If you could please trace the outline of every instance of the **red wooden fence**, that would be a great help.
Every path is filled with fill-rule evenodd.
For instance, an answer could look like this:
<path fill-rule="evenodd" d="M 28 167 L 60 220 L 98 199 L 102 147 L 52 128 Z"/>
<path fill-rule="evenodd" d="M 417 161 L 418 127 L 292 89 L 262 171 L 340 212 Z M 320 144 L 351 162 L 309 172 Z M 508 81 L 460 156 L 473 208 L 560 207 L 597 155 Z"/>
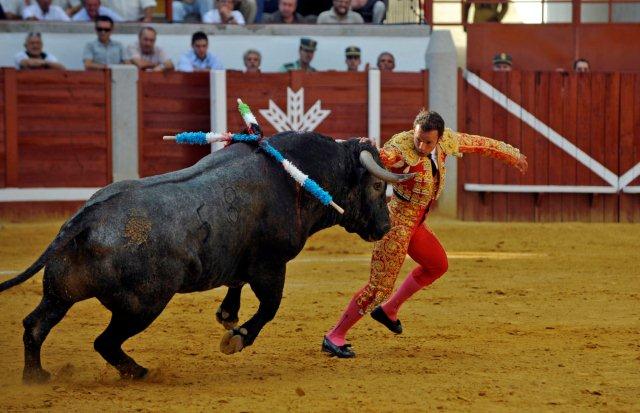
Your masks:
<path fill-rule="evenodd" d="M 520 193 L 472 192 L 464 189 L 465 183 L 524 185 L 601 186 L 606 188 L 607 183 L 573 156 L 562 150 L 516 116 L 460 78 L 459 83 L 459 130 L 500 139 L 520 148 L 528 158 L 529 170 L 524 176 L 498 162 L 474 156 L 465 157 L 459 162 L 458 177 L 458 217 L 467 220 L 521 221 L 586 221 L 595 222 L 640 221 L 639 194 Z M 477 73 L 480 77 L 619 177 L 640 162 L 640 74 L 596 73 L 583 75 L 541 72 L 488 72 Z"/>
<path fill-rule="evenodd" d="M 139 72 L 138 114 L 139 140 L 139 173 L 141 177 L 168 172 L 190 166 L 210 152 L 211 148 L 185 145 L 177 145 L 173 142 L 162 142 L 162 135 L 172 135 L 184 131 L 210 131 L 210 106 L 209 73 L 191 73 L 169 72 L 165 73 Z"/>
<path fill-rule="evenodd" d="M 12 69 L 1 69 L 0 74 L 4 90 L 0 106 L 3 113 L 0 130 L 2 177 L 0 181 L 1 186 L 16 187 L 101 187 L 111 182 L 111 127 L 110 104 L 110 80 L 108 71 L 90 72 L 45 71 L 31 72 L 17 72 Z"/>
<path fill-rule="evenodd" d="M 408 130 L 412 128 L 413 121 L 419 110 L 424 107 L 428 107 L 428 85 L 429 79 L 427 70 L 416 73 L 381 72 L 381 132 L 382 142 L 386 142 L 391 136 L 401 131 Z"/>

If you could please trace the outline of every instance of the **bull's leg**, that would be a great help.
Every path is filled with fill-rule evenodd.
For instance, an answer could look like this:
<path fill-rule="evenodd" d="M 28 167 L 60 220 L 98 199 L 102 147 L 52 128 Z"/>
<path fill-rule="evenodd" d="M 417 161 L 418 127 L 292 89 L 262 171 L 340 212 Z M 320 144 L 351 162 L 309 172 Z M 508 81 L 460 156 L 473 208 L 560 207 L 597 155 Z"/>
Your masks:
<path fill-rule="evenodd" d="M 230 331 L 223 337 L 220 347 L 221 351 L 226 354 L 231 354 L 239 351 L 252 344 L 264 326 L 273 319 L 279 307 L 281 301 L 284 284 L 285 264 L 274 268 L 261 268 L 250 273 L 254 274 L 252 281 L 249 283 L 260 303 L 256 314 L 240 327 Z"/>
<path fill-rule="evenodd" d="M 136 312 L 124 310 L 112 310 L 112 317 L 110 323 L 106 329 L 94 342 L 94 347 L 106 361 L 118 370 L 122 378 L 141 379 L 145 377 L 148 372 L 147 369 L 139 365 L 129 356 L 123 351 L 121 347 L 124 342 L 131 337 L 141 332 L 151 324 L 163 310 L 168 302 L 168 299 L 164 302 L 160 302 L 151 308 L 146 308 Z"/>
<path fill-rule="evenodd" d="M 235 328 L 239 320 L 238 315 L 240 307 L 240 301 L 242 286 L 237 287 L 230 287 L 225 297 L 216 312 L 216 320 L 227 330 Z"/>
<path fill-rule="evenodd" d="M 41 347 L 47 336 L 51 330 L 65 315 L 73 303 L 64 302 L 49 295 L 45 294 L 36 309 L 24 319 L 23 324 L 25 329 L 23 337 L 24 345 L 24 358 L 23 381 L 26 383 L 39 383 L 47 381 L 50 377 L 50 373 L 43 369 L 41 363 Z"/>

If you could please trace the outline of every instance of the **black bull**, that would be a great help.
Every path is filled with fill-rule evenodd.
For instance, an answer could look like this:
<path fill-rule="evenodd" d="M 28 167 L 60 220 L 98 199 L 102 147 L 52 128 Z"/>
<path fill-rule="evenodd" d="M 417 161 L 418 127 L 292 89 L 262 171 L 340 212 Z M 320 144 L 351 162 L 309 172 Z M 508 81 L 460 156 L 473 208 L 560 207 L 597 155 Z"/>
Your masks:
<path fill-rule="evenodd" d="M 380 167 L 377 153 L 371 146 L 354 139 L 339 143 L 315 133 L 286 132 L 272 137 L 269 141 L 287 158 L 331 193 L 335 201 L 347 210 L 343 216 L 322 204 L 298 186 L 276 162 L 254 145 L 237 143 L 204 158 L 192 167 L 163 175 L 111 184 L 98 192 L 71 218 L 62 226 L 58 235 L 33 265 L 20 275 L 0 285 L 0 292 L 23 282 L 44 267 L 43 297 L 36 309 L 24 319 L 24 381 L 45 381 L 50 375 L 41 367 L 40 350 L 46 336 L 76 302 L 95 297 L 113 313 L 107 329 L 95 339 L 94 348 L 125 377 L 142 378 L 148 372 L 120 349 L 123 343 L 149 326 L 175 294 L 207 290 L 225 285 L 231 287 L 217 314 L 218 321 L 235 326 L 240 305 L 239 292 L 243 284 L 249 284 L 260 303 L 257 312 L 241 326 L 228 332 L 220 346 L 223 352 L 232 353 L 252 344 L 261 330 L 276 314 L 283 292 L 286 263 L 298 255 L 310 234 L 337 224 L 369 241 L 380 239 L 390 227 L 383 179 L 392 180 Z M 372 154 L 375 164 L 363 167 L 362 150 Z"/>

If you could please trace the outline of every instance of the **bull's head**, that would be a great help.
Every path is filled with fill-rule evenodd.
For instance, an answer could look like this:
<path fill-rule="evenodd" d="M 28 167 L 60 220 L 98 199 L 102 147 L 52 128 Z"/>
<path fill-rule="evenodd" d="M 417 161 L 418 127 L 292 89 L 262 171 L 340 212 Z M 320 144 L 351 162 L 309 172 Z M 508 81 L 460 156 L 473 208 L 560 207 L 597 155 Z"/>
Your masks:
<path fill-rule="evenodd" d="M 386 200 L 386 183 L 396 183 L 411 178 L 413 174 L 396 174 L 388 171 L 381 166 L 377 152 L 371 145 L 361 143 L 356 146 L 353 140 L 342 144 L 355 145 L 351 148 L 355 159 L 355 171 L 349 193 L 349 203 L 341 224 L 348 232 L 356 233 L 365 240 L 372 241 L 381 239 L 390 229 L 390 220 Z"/>

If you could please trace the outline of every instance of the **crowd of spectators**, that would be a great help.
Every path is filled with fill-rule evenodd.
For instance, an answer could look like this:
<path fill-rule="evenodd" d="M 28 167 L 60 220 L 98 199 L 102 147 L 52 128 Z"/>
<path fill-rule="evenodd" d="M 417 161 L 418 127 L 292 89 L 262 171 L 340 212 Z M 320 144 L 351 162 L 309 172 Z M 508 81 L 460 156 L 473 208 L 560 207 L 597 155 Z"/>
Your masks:
<path fill-rule="evenodd" d="M 132 64 L 144 71 L 166 71 L 175 70 L 185 72 L 193 72 L 225 69 L 221 59 L 209 50 L 209 38 L 203 31 L 194 32 L 191 38 L 191 48 L 180 56 L 177 66 L 175 66 L 164 50 L 156 45 L 157 33 L 152 26 L 143 26 L 139 33 L 137 41 L 125 47 L 122 43 L 111 39 L 115 24 L 111 16 L 99 15 L 95 20 L 96 39 L 87 43 L 84 47 L 82 55 L 83 65 L 86 70 L 97 70 L 107 68 L 111 65 L 124 64 Z M 42 34 L 33 32 L 26 36 L 23 50 L 17 53 L 14 58 L 15 67 L 20 70 L 41 69 L 66 69 L 54 56 L 44 51 Z M 297 59 L 282 65 L 279 71 L 284 72 L 296 70 L 312 72 L 317 71 L 312 65 L 318 42 L 306 37 L 300 39 Z M 260 51 L 250 48 L 242 55 L 246 73 L 261 73 L 262 57 Z M 361 49 L 357 46 L 348 46 L 345 50 L 345 71 L 359 71 L 361 63 Z M 395 67 L 395 57 L 387 51 L 380 53 L 377 59 L 377 68 L 382 71 L 393 71 Z M 364 70 L 369 70 L 369 65 L 365 64 Z"/>
<path fill-rule="evenodd" d="M 383 23 L 388 7 L 388 0 L 173 0 L 172 5 L 172 18 L 174 22 L 200 22 L 212 24 L 236 24 L 240 25 L 256 23 L 289 24 L 303 23 L 334 24 L 342 24 Z M 0 18 L 51 21 L 94 21 L 98 15 L 109 16 L 114 22 L 131 21 L 151 22 L 157 5 L 156 0 L 0 0 Z"/>

